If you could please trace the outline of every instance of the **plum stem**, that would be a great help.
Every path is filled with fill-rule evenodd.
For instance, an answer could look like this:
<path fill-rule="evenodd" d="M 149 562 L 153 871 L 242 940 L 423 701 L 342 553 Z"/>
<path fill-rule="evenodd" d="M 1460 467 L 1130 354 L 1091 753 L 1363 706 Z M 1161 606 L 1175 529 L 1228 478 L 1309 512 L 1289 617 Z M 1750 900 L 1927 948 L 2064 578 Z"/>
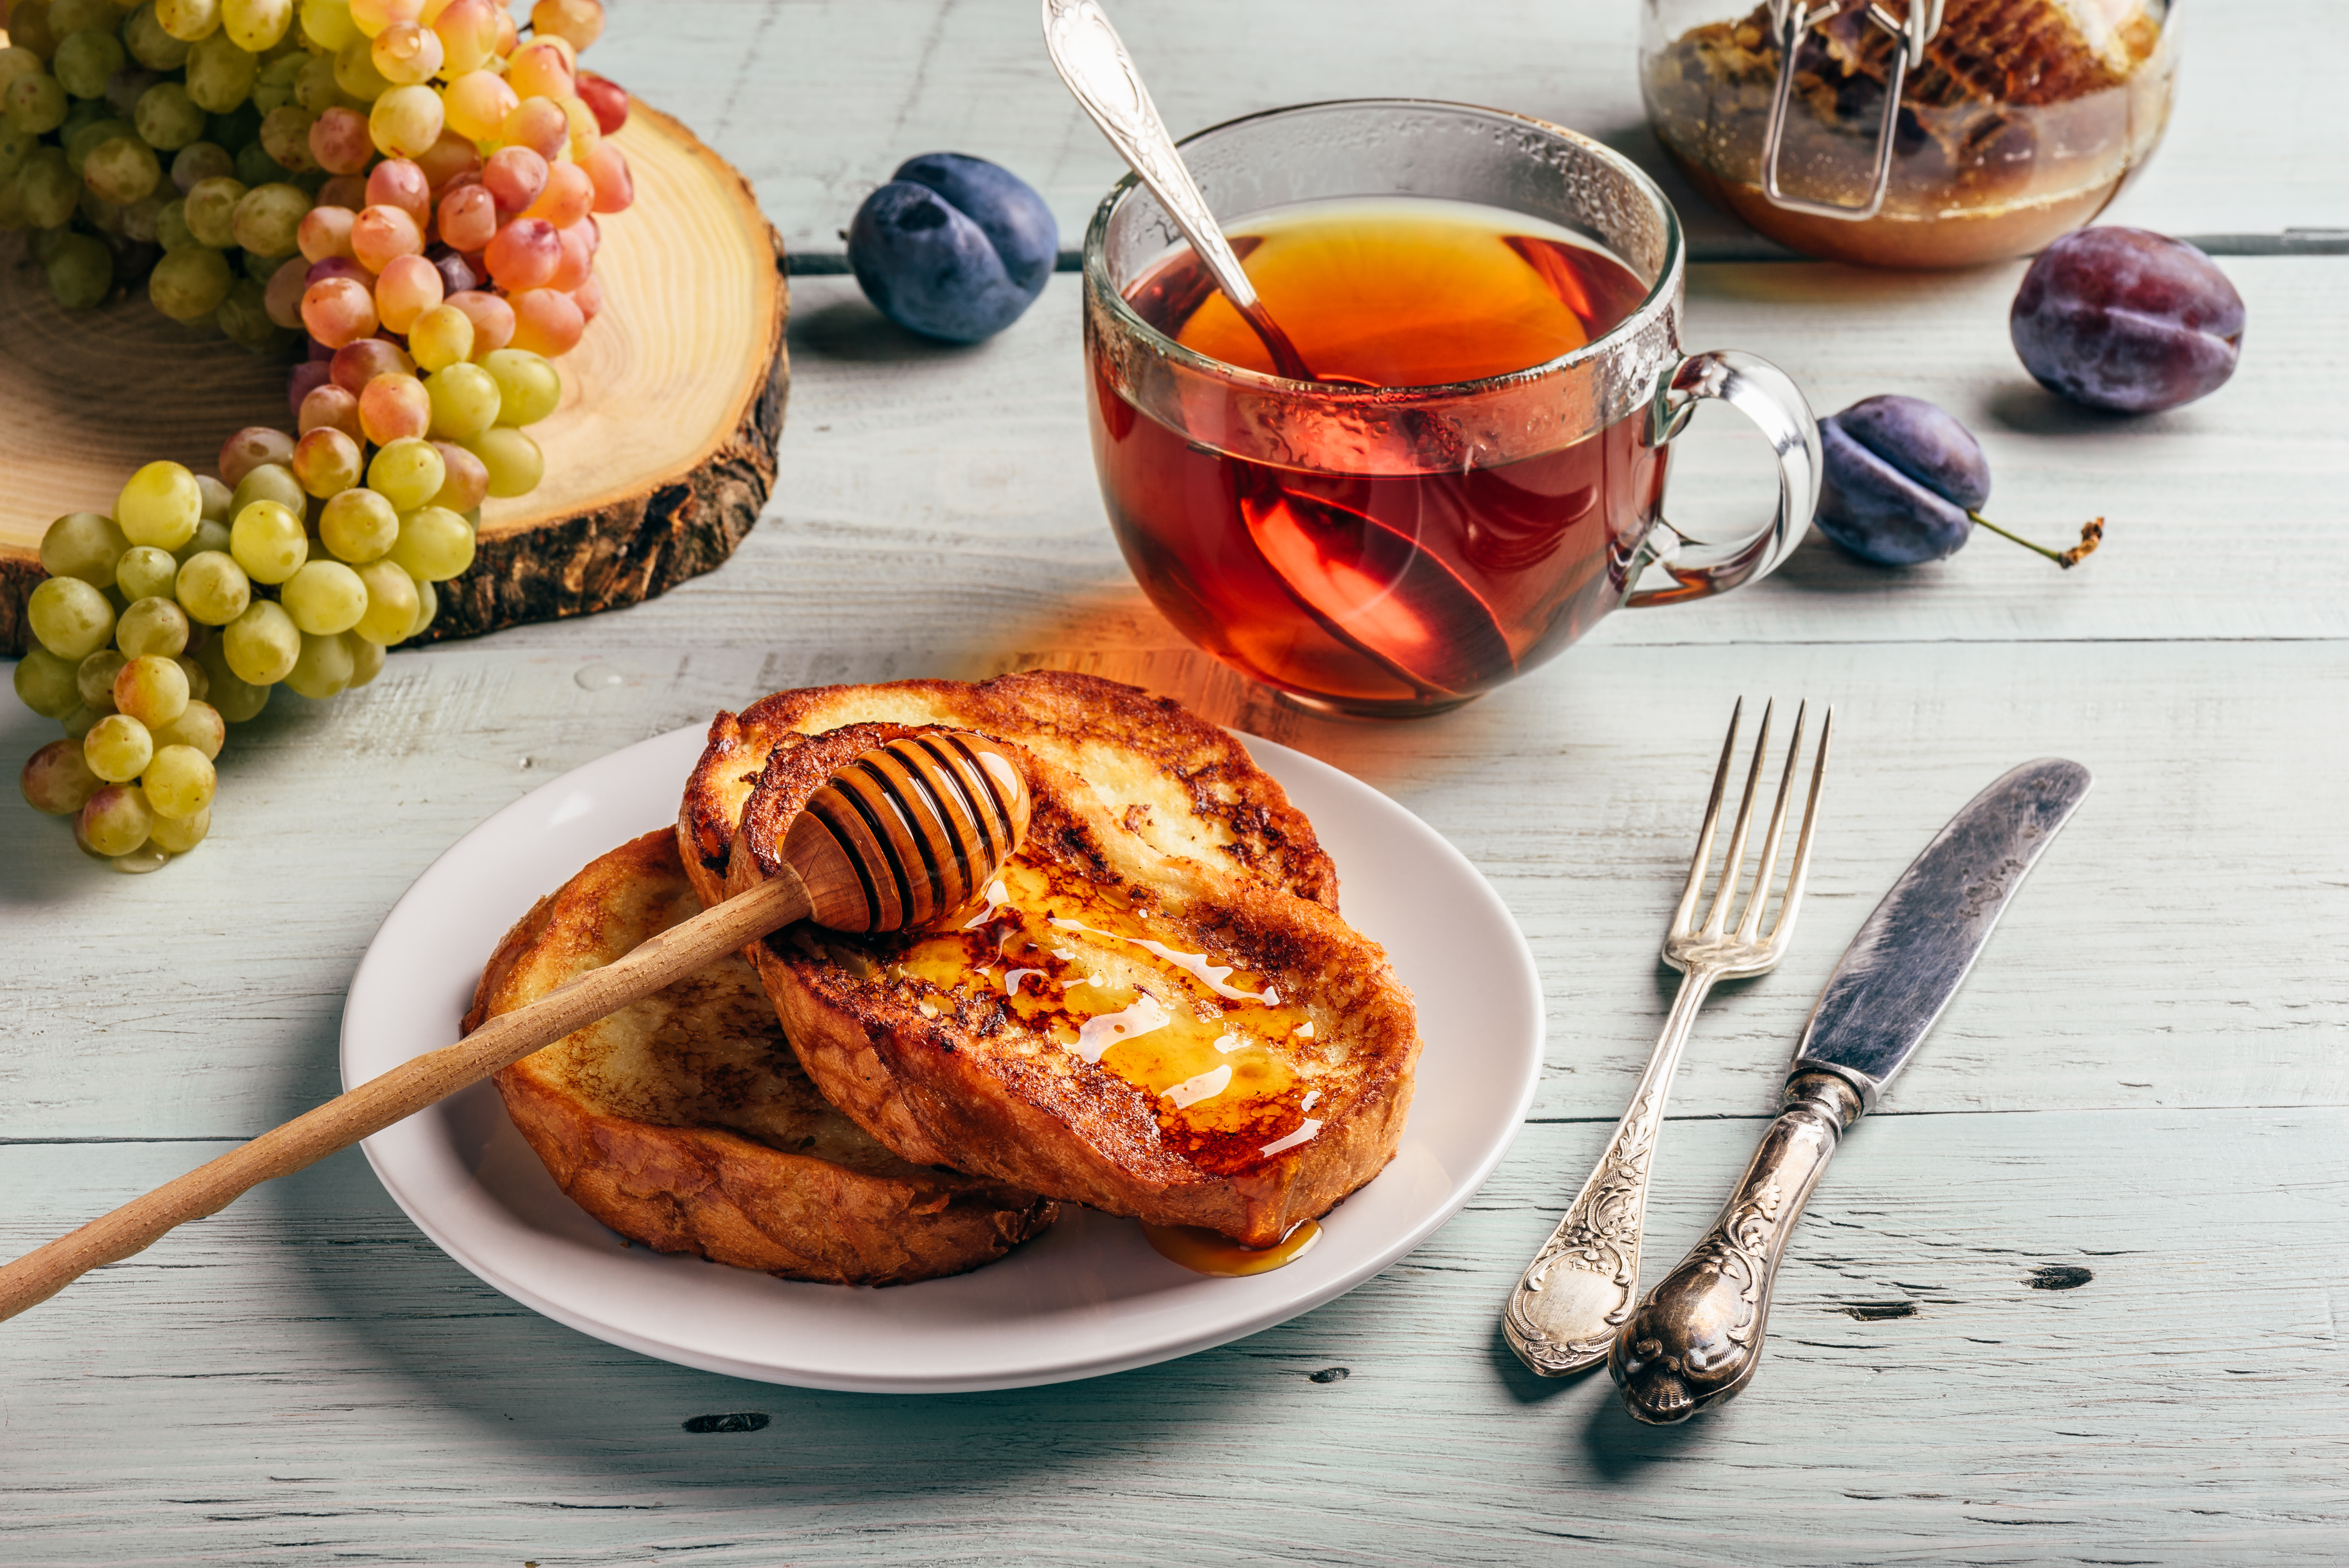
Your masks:
<path fill-rule="evenodd" d="M 2057 552 L 2023 538 L 1991 521 L 1977 511 L 1969 511 L 1966 515 L 1975 523 L 2053 562 L 2062 568 L 2068 570 L 2096 550 L 2103 537 L 2105 520 L 2101 517 L 2092 519 L 2082 526 L 2079 543 L 2067 550 Z"/>

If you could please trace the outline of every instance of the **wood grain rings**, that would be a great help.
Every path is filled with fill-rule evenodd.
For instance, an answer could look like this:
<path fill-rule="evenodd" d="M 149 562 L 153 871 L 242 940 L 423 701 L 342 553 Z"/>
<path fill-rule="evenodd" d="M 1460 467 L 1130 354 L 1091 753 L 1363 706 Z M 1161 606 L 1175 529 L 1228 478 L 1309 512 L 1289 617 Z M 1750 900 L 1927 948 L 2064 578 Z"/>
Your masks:
<path fill-rule="evenodd" d="M 807 884 L 815 923 L 843 932 L 873 933 L 923 926 L 975 901 L 1028 830 L 1030 799 L 1021 773 L 999 748 L 982 737 L 962 731 L 938 730 L 901 738 L 855 758 L 814 791 L 787 833 L 782 858 Z"/>

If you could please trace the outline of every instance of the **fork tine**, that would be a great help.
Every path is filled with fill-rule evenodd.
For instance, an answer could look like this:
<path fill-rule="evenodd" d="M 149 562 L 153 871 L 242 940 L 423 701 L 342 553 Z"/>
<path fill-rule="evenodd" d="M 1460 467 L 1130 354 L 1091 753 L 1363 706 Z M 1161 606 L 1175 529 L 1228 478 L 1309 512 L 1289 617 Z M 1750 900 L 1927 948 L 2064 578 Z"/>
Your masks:
<path fill-rule="evenodd" d="M 1671 930 L 1684 935 L 1692 930 L 1691 923 L 1706 871 L 1742 717 L 1743 698 L 1737 698 L 1713 783 L 1708 804 L 1684 888 L 1674 914 Z"/>
<path fill-rule="evenodd" d="M 1724 929 L 1728 910 L 1741 880 L 1744 854 L 1751 825 L 1760 769 L 1766 752 L 1775 699 L 1767 703 L 1758 731 L 1756 748 L 1742 796 L 1740 808 L 1724 860 L 1721 880 L 1703 930 L 1708 936 L 1718 936 Z"/>
<path fill-rule="evenodd" d="M 1833 720 L 1833 707 L 1826 708 L 1815 757 L 1806 808 L 1789 885 L 1781 904 L 1780 914 L 1769 939 L 1773 946 L 1780 946 L 1791 940 L 1805 888 L 1811 854 L 1814 830 L 1824 773 L 1828 758 Z"/>
<path fill-rule="evenodd" d="M 1806 724 L 1807 701 L 1799 704 L 1785 764 L 1775 796 L 1773 811 L 1761 849 L 1753 890 L 1736 930 L 1735 939 L 1742 943 L 1754 941 L 1773 886 L 1794 779 L 1798 767 Z"/>

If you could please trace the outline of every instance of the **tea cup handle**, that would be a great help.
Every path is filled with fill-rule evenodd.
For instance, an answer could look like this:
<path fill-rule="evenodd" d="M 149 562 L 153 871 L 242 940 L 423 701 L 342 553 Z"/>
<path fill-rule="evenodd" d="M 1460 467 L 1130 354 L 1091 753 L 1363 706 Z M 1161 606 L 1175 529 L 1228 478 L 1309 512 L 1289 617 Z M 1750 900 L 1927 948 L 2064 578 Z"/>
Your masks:
<path fill-rule="evenodd" d="M 1691 538 L 1659 516 L 1631 560 L 1627 581 L 1635 583 L 1648 564 L 1661 565 L 1675 585 L 1630 592 L 1623 603 L 1634 607 L 1676 603 L 1724 593 L 1764 577 L 1777 567 L 1801 540 L 1813 516 L 1819 494 L 1823 459 L 1817 424 L 1802 392 L 1782 370 L 1757 356 L 1736 351 L 1717 351 L 1686 356 L 1670 377 L 1661 379 L 1649 411 L 1648 445 L 1661 448 L 1684 428 L 1699 398 L 1721 398 L 1750 418 L 1771 442 L 1778 463 L 1779 501 L 1771 524 L 1750 537 L 1715 544 Z"/>

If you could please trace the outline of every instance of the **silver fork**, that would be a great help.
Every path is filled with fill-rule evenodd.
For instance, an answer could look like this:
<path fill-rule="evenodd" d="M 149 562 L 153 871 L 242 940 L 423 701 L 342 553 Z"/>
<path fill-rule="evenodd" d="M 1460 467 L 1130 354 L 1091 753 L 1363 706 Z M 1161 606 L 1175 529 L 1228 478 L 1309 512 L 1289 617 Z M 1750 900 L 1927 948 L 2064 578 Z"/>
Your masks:
<path fill-rule="evenodd" d="M 1718 981 L 1762 975 L 1777 965 L 1790 944 L 1803 896 L 1832 723 L 1832 708 L 1823 719 L 1791 874 L 1767 936 L 1760 926 L 1773 884 L 1803 738 L 1806 705 L 1799 710 L 1750 892 L 1733 928 L 1727 923 L 1739 887 L 1773 709 L 1765 708 L 1716 891 L 1701 927 L 1695 923 L 1742 716 L 1742 699 L 1733 711 L 1688 877 L 1663 944 L 1662 958 L 1684 975 L 1672 1008 L 1628 1109 L 1591 1175 L 1516 1288 L 1504 1316 L 1505 1335 L 1526 1366 L 1542 1376 L 1565 1376 L 1605 1361 L 1619 1326 L 1634 1309 L 1649 1171 L 1677 1064 L 1699 1009 Z"/>

